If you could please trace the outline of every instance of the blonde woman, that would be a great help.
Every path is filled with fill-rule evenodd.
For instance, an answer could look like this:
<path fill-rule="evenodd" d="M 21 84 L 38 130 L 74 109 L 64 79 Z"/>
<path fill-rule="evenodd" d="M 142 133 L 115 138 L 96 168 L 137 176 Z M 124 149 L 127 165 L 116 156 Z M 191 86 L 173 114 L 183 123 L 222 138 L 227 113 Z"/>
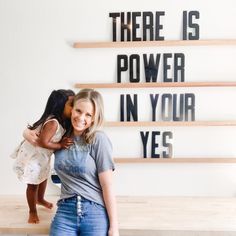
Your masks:
<path fill-rule="evenodd" d="M 114 168 L 114 164 L 112 158 L 112 146 L 110 140 L 104 132 L 97 130 L 101 127 L 104 118 L 103 103 L 100 93 L 91 89 L 83 89 L 75 96 L 71 116 L 72 129 L 70 136 L 74 140 L 74 144 L 68 148 L 59 150 L 55 152 L 55 160 L 54 167 L 61 181 L 61 195 L 57 204 L 58 208 L 55 216 L 51 223 L 50 236 L 58 236 L 62 235 L 71 236 L 119 236 L 118 228 L 116 204 L 112 181 L 112 177 Z"/>

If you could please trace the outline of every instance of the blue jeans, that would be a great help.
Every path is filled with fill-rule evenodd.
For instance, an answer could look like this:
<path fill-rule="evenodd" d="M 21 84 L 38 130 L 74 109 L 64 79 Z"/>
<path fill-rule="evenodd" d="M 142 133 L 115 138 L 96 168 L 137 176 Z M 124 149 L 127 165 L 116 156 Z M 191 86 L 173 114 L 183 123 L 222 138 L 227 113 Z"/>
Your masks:
<path fill-rule="evenodd" d="M 59 200 L 57 204 L 58 208 L 55 216 L 52 221 L 50 231 L 50 236 L 107 236 L 108 232 L 109 225 L 108 216 L 105 207 L 92 201 L 90 201 L 80 196 L 77 196 L 66 199 Z"/>

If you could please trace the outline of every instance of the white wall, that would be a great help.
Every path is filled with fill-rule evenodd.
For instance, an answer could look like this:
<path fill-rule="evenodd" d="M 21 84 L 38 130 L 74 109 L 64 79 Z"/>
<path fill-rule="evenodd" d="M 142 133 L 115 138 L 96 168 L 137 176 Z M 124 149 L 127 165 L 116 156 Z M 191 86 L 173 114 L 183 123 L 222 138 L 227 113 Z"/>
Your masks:
<path fill-rule="evenodd" d="M 186 62 L 185 80 L 189 82 L 194 81 L 235 81 L 236 75 L 235 65 L 236 47 L 232 46 L 170 47 L 137 48 L 81 49 L 76 49 L 71 46 L 74 41 L 112 41 L 111 20 L 108 16 L 109 12 L 134 11 L 165 11 L 163 34 L 166 40 L 172 39 L 181 40 L 181 15 L 184 10 L 196 10 L 200 12 L 200 39 L 231 39 L 236 38 L 236 2 L 232 0 L 219 1 L 207 0 L 183 0 L 179 1 L 165 0 L 148 0 L 144 1 L 110 0 L 93 1 L 65 0 L 0 0 L 0 74 L 1 80 L 0 93 L 1 117 L 0 128 L 1 132 L 0 165 L 0 194 L 24 194 L 26 185 L 20 184 L 12 170 L 13 161 L 9 158 L 9 154 L 21 139 L 21 134 L 27 123 L 31 123 L 38 119 L 42 112 L 47 98 L 52 89 L 67 88 L 77 90 L 73 87 L 75 83 L 90 83 L 116 82 L 116 58 L 117 54 L 170 53 L 180 52 L 185 54 Z M 133 195 L 234 196 L 236 192 L 236 164 L 118 164 L 115 173 L 116 189 L 117 195 Z M 173 151 L 174 157 L 236 157 L 236 127 L 162 127 L 158 129 L 154 127 L 147 127 L 141 128 L 105 128 L 114 145 L 114 156 L 125 157 L 142 157 L 142 148 L 139 132 L 156 130 L 173 132 Z M 150 107 L 148 99 L 149 93 L 194 93 L 196 97 L 196 120 L 236 120 L 236 111 L 235 107 L 236 95 L 235 88 L 161 88 L 163 89 L 112 90 L 102 89 L 98 90 L 104 95 L 106 115 L 107 120 L 119 121 L 119 97 L 121 93 L 139 93 L 139 102 L 140 120 L 150 121 Z M 57 188 L 50 183 L 47 190 L 49 194 L 58 192 Z"/>

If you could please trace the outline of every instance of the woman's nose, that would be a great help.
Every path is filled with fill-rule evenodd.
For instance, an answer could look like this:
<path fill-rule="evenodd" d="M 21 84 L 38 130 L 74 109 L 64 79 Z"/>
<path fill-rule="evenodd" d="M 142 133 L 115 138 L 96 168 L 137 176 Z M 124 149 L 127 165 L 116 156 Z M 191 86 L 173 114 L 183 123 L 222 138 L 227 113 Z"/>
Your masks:
<path fill-rule="evenodd" d="M 84 120 L 85 116 L 84 114 L 79 114 L 79 118 L 80 120 Z"/>

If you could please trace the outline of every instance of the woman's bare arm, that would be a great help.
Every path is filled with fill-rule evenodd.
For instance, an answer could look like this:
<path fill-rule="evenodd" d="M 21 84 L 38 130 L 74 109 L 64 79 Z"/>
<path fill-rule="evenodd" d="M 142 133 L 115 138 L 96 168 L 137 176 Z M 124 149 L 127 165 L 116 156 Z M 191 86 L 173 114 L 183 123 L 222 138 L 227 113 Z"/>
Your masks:
<path fill-rule="evenodd" d="M 109 219 L 109 223 L 110 227 L 109 226 L 108 236 L 119 236 L 118 224 L 117 213 L 116 199 L 115 197 L 113 185 L 113 172 L 112 170 L 109 170 L 99 173 L 99 180 L 102 188 L 103 196 L 107 211 Z"/>

